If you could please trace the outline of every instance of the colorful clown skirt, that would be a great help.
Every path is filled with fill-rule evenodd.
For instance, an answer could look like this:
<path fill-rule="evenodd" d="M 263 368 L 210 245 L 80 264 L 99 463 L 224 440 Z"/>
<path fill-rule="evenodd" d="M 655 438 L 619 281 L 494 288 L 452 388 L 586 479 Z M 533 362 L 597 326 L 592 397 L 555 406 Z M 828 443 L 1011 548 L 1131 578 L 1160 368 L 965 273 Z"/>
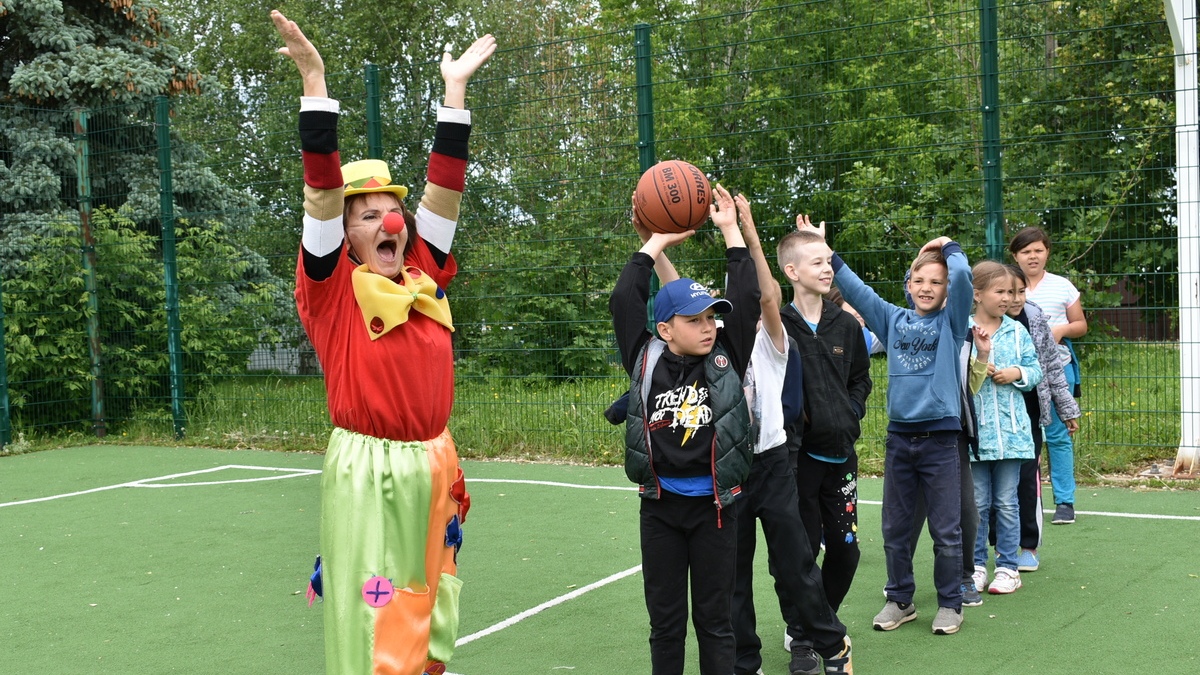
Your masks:
<path fill-rule="evenodd" d="M 444 663 L 450 659 L 457 639 L 460 581 L 456 576 L 456 558 L 469 500 L 453 442 L 448 431 L 427 442 L 404 442 L 384 440 L 337 428 L 331 436 L 324 463 L 321 490 L 322 507 L 320 528 L 326 667 L 328 675 L 418 675 L 444 672 Z"/>

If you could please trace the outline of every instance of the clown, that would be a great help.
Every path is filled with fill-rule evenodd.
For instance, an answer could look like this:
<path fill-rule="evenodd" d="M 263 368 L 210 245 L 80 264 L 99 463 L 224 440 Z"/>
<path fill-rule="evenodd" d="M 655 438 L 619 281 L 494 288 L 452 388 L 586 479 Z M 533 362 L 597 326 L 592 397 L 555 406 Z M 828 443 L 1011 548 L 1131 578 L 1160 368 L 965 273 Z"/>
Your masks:
<path fill-rule="evenodd" d="M 443 673 L 457 638 L 459 581 L 456 575 L 456 557 L 469 500 L 447 423 L 453 401 L 452 318 L 444 290 L 456 273 L 456 262 L 450 254 L 465 178 L 471 112 L 464 109 L 466 82 L 497 48 L 491 35 L 480 38 L 457 59 L 446 53 L 440 66 L 446 90 L 438 118 L 424 193 L 414 215 L 402 203 L 408 188 L 393 183 L 385 162 L 368 159 L 340 166 L 337 142 L 338 102 L 327 97 L 322 57 L 293 21 L 274 10 L 270 15 L 286 46 L 278 51 L 294 61 L 304 82 L 299 121 L 305 184 L 305 211 L 295 293 L 300 318 L 322 364 L 333 431 L 326 454 L 321 485 L 321 561 L 313 583 L 324 593 L 326 672 L 333 674 L 419 675 Z"/>

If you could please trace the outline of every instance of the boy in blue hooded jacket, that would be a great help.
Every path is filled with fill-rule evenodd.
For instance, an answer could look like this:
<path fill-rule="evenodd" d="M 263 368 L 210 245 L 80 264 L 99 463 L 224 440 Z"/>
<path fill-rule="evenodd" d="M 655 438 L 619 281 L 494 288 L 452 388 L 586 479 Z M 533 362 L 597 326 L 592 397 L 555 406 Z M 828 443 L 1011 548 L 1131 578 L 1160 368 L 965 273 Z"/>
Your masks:
<path fill-rule="evenodd" d="M 944 235 L 924 245 L 911 266 L 907 289 L 913 300 L 914 310 L 888 303 L 864 283 L 835 253 L 833 261 L 836 282 L 845 300 L 861 314 L 870 330 L 886 345 L 888 364 L 887 412 L 889 421 L 886 445 L 882 525 L 888 580 L 885 589 L 888 602 L 872 623 L 876 630 L 892 630 L 917 617 L 913 599 L 915 590 L 910 539 L 917 491 L 925 497 L 935 554 L 934 574 L 939 607 L 931 628 L 935 634 L 954 634 L 962 624 L 961 572 L 962 568 L 961 505 L 958 436 L 962 428 L 960 349 L 968 334 L 973 296 L 970 265 L 960 246 Z M 815 229 L 824 234 L 824 223 Z"/>

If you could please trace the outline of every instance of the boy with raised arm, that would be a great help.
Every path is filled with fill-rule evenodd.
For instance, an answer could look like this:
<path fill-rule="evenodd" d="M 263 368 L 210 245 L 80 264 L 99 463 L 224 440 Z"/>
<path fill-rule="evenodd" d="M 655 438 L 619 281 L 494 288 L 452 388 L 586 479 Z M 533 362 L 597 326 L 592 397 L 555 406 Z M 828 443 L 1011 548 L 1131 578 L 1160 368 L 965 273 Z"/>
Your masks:
<path fill-rule="evenodd" d="M 804 415 L 788 428 L 788 445 L 795 453 L 795 471 L 799 509 L 813 557 L 818 555 L 823 540 L 825 549 L 821 571 L 825 595 L 835 612 L 849 591 L 860 559 L 857 500 L 858 459 L 855 449 L 872 384 L 869 357 L 863 330 L 857 318 L 823 296 L 830 292 L 834 274 L 832 265 L 833 251 L 805 214 L 796 216 L 797 230 L 784 236 L 778 244 L 777 263 L 791 284 L 792 300 L 781 312 L 782 324 L 799 349 L 804 373 Z M 811 661 L 813 637 L 798 628 L 785 607 L 793 661 Z"/>
<path fill-rule="evenodd" d="M 890 304 L 872 290 L 835 254 L 832 261 L 836 282 L 845 299 L 862 315 L 867 325 L 887 347 L 888 371 L 887 411 L 889 422 L 886 444 L 882 526 L 888 579 L 885 591 L 888 601 L 872 622 L 876 630 L 890 631 L 916 618 L 911 540 L 916 495 L 919 490 L 925 498 L 935 554 L 934 575 L 939 607 L 932 624 L 933 634 L 955 634 L 962 624 L 962 543 L 960 521 L 961 498 L 958 436 L 962 429 L 960 350 L 968 334 L 973 296 L 970 266 L 960 246 L 944 235 L 925 244 L 911 266 L 908 287 L 915 309 Z M 824 235 L 824 223 L 815 229 Z"/>

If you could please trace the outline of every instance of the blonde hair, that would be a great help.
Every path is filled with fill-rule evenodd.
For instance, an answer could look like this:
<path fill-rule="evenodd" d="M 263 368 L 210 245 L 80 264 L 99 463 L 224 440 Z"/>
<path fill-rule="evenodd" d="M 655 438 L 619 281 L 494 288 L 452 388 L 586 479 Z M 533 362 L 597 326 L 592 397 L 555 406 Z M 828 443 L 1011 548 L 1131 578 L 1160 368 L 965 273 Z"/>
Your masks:
<path fill-rule="evenodd" d="M 798 250 L 801 246 L 812 243 L 827 243 L 824 237 L 817 232 L 812 230 L 791 231 L 781 239 L 777 248 L 777 261 L 780 268 L 788 264 L 795 263 Z"/>
<path fill-rule="evenodd" d="M 999 262 L 992 260 L 984 260 L 975 264 L 972 269 L 972 274 L 973 278 L 972 282 L 974 290 L 979 291 L 984 291 L 998 280 L 1003 279 L 1012 279 L 1011 273 L 1007 266 Z"/>

